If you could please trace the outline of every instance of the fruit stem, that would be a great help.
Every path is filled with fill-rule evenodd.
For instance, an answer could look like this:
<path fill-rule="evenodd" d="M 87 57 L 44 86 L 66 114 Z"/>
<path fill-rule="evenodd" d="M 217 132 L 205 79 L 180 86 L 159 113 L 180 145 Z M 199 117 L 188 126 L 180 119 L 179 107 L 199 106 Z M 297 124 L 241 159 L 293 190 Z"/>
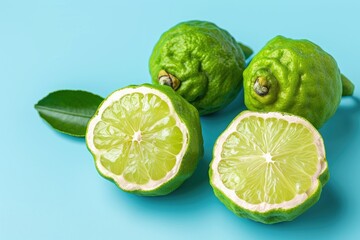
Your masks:
<path fill-rule="evenodd" d="M 347 77 L 342 74 L 341 75 L 342 87 L 343 89 L 342 96 L 349 96 L 353 95 L 354 90 L 355 86 L 354 85 Z"/>
<path fill-rule="evenodd" d="M 253 54 L 253 50 L 251 48 L 244 44 L 240 42 L 238 42 L 238 44 L 242 50 L 245 56 L 245 59 L 247 59 Z"/>
<path fill-rule="evenodd" d="M 269 92 L 269 88 L 268 83 L 265 77 L 264 77 L 261 76 L 256 78 L 253 88 L 256 93 L 261 96 L 265 96 Z"/>
<path fill-rule="evenodd" d="M 175 90 L 180 86 L 180 82 L 176 77 L 169 73 L 164 70 L 160 70 L 159 74 L 158 75 L 158 80 L 161 85 L 166 85 L 171 87 Z"/>

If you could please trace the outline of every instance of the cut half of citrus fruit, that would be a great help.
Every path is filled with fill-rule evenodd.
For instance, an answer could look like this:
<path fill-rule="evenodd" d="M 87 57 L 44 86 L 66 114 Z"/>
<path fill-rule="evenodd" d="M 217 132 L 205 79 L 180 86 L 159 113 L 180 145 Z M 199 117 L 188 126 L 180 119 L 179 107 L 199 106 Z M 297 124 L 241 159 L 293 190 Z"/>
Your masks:
<path fill-rule="evenodd" d="M 116 183 L 122 190 L 142 195 L 165 195 L 176 189 L 186 179 L 191 176 L 203 154 L 203 142 L 198 111 L 169 87 L 144 84 L 144 85 L 126 87 L 116 91 L 106 98 L 88 124 L 86 136 L 86 143 L 95 160 L 96 167 L 100 174 Z"/>
<path fill-rule="evenodd" d="M 213 159 L 210 165 L 209 176 L 215 194 L 227 207 L 239 216 L 268 224 L 292 220 L 318 201 L 323 186 L 329 179 L 328 165 L 325 156 L 325 150 L 322 138 L 318 131 L 305 119 L 294 115 L 276 112 L 261 113 L 248 111 L 244 111 L 238 115 L 216 141 L 213 152 Z"/>

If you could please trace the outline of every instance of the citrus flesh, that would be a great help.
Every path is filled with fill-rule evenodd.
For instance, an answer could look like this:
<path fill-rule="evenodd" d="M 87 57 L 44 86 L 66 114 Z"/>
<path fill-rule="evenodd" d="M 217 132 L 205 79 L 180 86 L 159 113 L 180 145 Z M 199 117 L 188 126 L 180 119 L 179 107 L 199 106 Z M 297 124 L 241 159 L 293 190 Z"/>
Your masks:
<path fill-rule="evenodd" d="M 143 195 L 161 195 L 169 193 L 179 186 L 182 182 L 192 174 L 202 153 L 202 140 L 198 114 L 195 108 L 178 96 L 168 86 L 157 86 L 143 85 L 124 88 L 114 92 L 102 103 L 94 117 L 89 121 L 86 138 L 87 145 L 94 157 L 96 166 L 101 175 L 112 180 L 123 190 Z M 190 142 L 194 145 L 189 146 Z"/>
<path fill-rule="evenodd" d="M 265 223 L 273 223 L 292 220 L 316 202 L 319 198 L 322 187 L 327 181 L 329 177 L 323 141 L 317 130 L 305 119 L 292 115 L 274 112 L 261 113 L 245 111 L 236 117 L 233 121 L 217 140 L 214 147 L 213 159 L 210 168 L 210 181 L 216 195 L 225 205 L 239 216 L 248 218 Z"/>

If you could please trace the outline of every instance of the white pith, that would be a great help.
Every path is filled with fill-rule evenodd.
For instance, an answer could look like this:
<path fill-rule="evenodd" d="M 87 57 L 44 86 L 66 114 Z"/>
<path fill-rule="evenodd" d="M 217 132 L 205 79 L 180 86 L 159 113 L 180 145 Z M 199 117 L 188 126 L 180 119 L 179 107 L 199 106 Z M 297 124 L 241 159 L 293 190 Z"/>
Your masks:
<path fill-rule="evenodd" d="M 309 198 L 320 186 L 319 176 L 327 169 L 327 163 L 325 159 L 325 151 L 322 138 L 318 132 L 310 123 L 299 117 L 290 115 L 286 115 L 286 118 L 283 113 L 272 112 L 268 113 L 246 112 L 237 117 L 221 135 L 217 140 L 214 147 L 214 156 L 211 164 L 211 168 L 213 173 L 211 181 L 214 186 L 220 190 L 237 205 L 245 209 L 252 211 L 264 213 L 274 209 L 291 209 L 301 204 Z M 272 204 L 264 202 L 257 204 L 252 204 L 245 201 L 237 196 L 234 190 L 227 188 L 222 181 L 218 169 L 219 162 L 221 161 L 221 153 L 223 144 L 230 134 L 235 131 L 238 124 L 245 118 L 250 116 L 257 116 L 265 119 L 268 118 L 272 118 L 285 119 L 291 123 L 300 123 L 306 126 L 310 130 L 313 135 L 318 155 L 318 164 L 316 173 L 312 176 L 310 188 L 304 193 L 295 195 L 294 199 L 277 204 Z M 264 154 L 264 158 L 269 164 L 272 160 L 270 154 Z"/>
<path fill-rule="evenodd" d="M 169 98 L 163 93 L 155 89 L 143 86 L 133 88 L 127 88 L 121 89 L 113 93 L 103 102 L 98 111 L 90 121 L 87 128 L 86 140 L 88 147 L 94 156 L 95 162 L 98 170 L 105 176 L 112 179 L 123 189 L 129 191 L 140 190 L 145 191 L 149 191 L 157 188 L 171 179 L 178 173 L 180 166 L 188 145 L 188 129 L 178 116 Z M 177 127 L 181 130 L 183 138 L 182 148 L 176 158 L 175 166 L 166 174 L 164 178 L 157 180 L 150 180 L 145 184 L 141 185 L 129 182 L 121 175 L 116 175 L 111 172 L 102 165 L 100 159 L 102 152 L 96 148 L 93 141 L 94 137 L 94 131 L 95 127 L 101 118 L 105 110 L 115 102 L 125 95 L 134 93 L 139 93 L 144 95 L 149 94 L 153 94 L 157 96 L 169 105 L 170 115 L 175 119 Z M 141 132 L 139 131 L 134 133 L 133 141 L 141 142 Z"/>

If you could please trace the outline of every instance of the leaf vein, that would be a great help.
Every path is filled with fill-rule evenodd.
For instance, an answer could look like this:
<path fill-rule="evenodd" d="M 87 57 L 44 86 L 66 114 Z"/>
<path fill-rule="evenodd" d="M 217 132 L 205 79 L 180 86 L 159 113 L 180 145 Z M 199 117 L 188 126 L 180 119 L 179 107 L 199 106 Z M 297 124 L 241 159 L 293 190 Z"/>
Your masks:
<path fill-rule="evenodd" d="M 93 116 L 91 115 L 83 114 L 71 112 L 69 111 L 65 111 L 60 109 L 56 109 L 48 107 L 37 105 L 35 105 L 35 108 L 40 111 L 42 110 L 52 112 L 58 113 L 62 114 L 67 115 L 78 117 L 90 119 Z"/>

